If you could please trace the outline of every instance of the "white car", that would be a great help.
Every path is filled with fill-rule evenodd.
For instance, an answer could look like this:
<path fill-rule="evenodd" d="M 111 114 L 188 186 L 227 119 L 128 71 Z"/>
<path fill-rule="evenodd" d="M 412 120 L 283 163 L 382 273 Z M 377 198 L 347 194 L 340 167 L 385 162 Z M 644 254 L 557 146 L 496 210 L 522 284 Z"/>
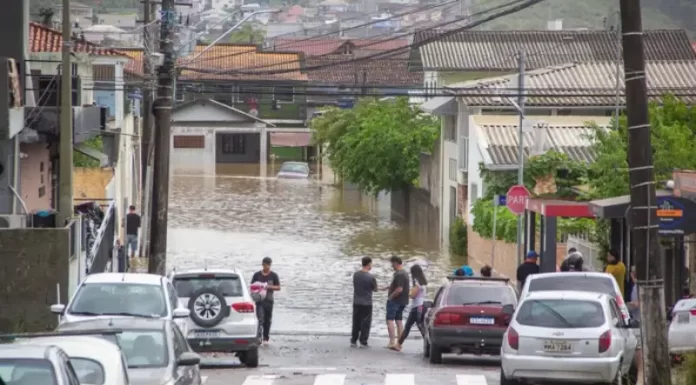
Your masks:
<path fill-rule="evenodd" d="M 235 269 L 203 269 L 175 272 L 169 276 L 179 296 L 179 306 L 190 309 L 190 316 L 188 320 L 186 337 L 192 349 L 198 352 L 229 352 L 236 353 L 242 363 L 249 367 L 258 367 L 259 326 L 256 314 L 256 306 L 251 297 L 249 287 L 244 278 L 244 273 Z"/>
<path fill-rule="evenodd" d="M 627 325 L 622 320 L 621 313 L 615 299 L 605 294 L 573 291 L 542 291 L 531 293 L 522 299 L 512 318 L 509 327 L 504 336 L 501 351 L 501 374 L 500 385 L 515 385 L 540 382 L 610 384 L 634 383 L 638 372 L 634 361 L 637 340 L 630 328 L 638 327 L 637 321 L 631 320 Z"/>
<path fill-rule="evenodd" d="M 63 304 L 55 304 L 51 306 L 51 312 L 61 315 L 61 323 L 75 322 L 95 318 L 138 317 L 174 319 L 186 319 L 189 315 L 188 309 L 178 307 L 176 292 L 166 277 L 153 274 L 131 273 L 101 273 L 87 276 L 77 289 L 67 306 Z"/>
<path fill-rule="evenodd" d="M 19 340 L 15 343 L 48 346 L 57 346 L 67 354 L 81 385 L 129 385 L 126 361 L 119 347 L 115 344 L 99 337 L 89 336 L 82 336 L 67 335 L 63 336 L 55 336 L 31 338 Z"/>
<path fill-rule="evenodd" d="M 532 292 L 545 291 L 580 291 L 585 292 L 600 293 L 612 296 L 620 308 L 623 320 L 627 323 L 630 317 L 630 313 L 621 293 L 621 290 L 613 276 L 607 273 L 597 272 L 553 272 L 530 275 L 525 282 L 525 284 L 520 294 L 520 298 L 524 298 L 528 294 Z"/>
<path fill-rule="evenodd" d="M 304 162 L 284 162 L 281 167 L 278 174 L 277 173 L 277 178 L 282 179 L 309 179 L 311 172 L 308 163 Z"/>
<path fill-rule="evenodd" d="M 671 317 L 672 319 L 669 326 L 668 338 L 670 353 L 677 355 L 696 351 L 696 299 L 681 299 L 676 303 L 672 311 Z"/>

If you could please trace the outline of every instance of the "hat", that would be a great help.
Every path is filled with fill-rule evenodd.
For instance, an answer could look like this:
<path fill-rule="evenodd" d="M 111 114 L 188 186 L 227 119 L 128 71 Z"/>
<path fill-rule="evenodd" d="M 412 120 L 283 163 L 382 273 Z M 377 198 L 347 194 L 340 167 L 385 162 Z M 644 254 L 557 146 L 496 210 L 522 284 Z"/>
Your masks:
<path fill-rule="evenodd" d="M 538 255 L 536 251 L 532 250 L 531 250 L 527 253 L 526 258 L 529 259 L 538 258 Z"/>

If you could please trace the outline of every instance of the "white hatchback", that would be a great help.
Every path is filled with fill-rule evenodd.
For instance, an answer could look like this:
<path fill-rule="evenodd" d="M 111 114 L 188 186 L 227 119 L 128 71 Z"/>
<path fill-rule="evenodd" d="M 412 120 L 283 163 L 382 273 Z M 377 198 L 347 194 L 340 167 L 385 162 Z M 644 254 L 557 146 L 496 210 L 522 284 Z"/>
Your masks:
<path fill-rule="evenodd" d="M 518 385 L 524 383 L 546 382 L 561 383 L 599 383 L 612 384 L 635 383 L 637 371 L 634 361 L 637 341 L 631 329 L 639 326 L 633 319 L 627 324 L 622 321 L 621 312 L 614 298 L 604 294 L 572 291 L 543 291 L 531 293 L 522 299 L 504 336 L 501 351 L 501 385 Z"/>
<path fill-rule="evenodd" d="M 696 299 L 691 298 L 678 301 L 673 308 L 671 316 L 672 319 L 669 326 L 668 338 L 670 353 L 677 355 L 696 351 Z"/>

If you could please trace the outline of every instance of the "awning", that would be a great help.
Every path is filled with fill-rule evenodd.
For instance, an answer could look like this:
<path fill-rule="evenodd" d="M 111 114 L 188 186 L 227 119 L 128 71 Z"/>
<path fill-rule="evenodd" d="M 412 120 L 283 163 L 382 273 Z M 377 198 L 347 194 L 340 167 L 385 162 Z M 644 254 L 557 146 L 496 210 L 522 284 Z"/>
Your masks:
<path fill-rule="evenodd" d="M 435 97 L 420 105 L 420 109 L 425 112 L 434 115 L 456 115 L 457 111 L 457 103 L 454 96 L 441 96 Z"/>
<path fill-rule="evenodd" d="M 83 144 L 81 144 L 74 147 L 74 150 L 79 152 L 100 162 L 100 167 L 108 167 L 108 156 L 105 154 L 95 149 L 90 147 Z"/>
<path fill-rule="evenodd" d="M 311 133 L 271 133 L 271 146 L 276 147 L 306 147 L 311 146 Z"/>

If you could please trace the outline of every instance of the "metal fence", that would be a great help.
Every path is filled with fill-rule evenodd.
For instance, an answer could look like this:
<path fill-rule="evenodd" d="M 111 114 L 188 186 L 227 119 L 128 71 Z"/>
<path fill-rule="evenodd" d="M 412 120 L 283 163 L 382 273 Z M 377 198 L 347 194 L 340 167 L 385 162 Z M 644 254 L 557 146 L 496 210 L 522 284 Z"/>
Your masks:
<path fill-rule="evenodd" d="M 87 270 L 88 274 L 99 273 L 110 270 L 112 257 L 114 252 L 115 243 L 116 203 L 112 201 L 106 210 L 102 221 L 95 238 L 88 253 L 87 264 Z"/>

